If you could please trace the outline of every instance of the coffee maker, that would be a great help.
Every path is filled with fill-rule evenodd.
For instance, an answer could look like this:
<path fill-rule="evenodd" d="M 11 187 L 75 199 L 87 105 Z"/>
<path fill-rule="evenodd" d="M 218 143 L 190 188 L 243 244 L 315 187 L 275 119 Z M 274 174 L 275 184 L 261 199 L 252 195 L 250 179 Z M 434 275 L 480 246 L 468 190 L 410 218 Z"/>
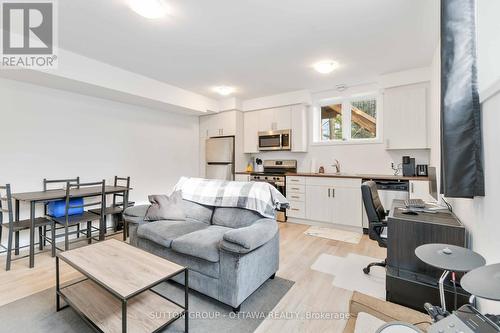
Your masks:
<path fill-rule="evenodd" d="M 411 158 L 410 156 L 403 156 L 402 161 L 402 166 L 403 176 L 408 177 L 415 177 L 416 175 L 416 171 L 415 158 Z"/>

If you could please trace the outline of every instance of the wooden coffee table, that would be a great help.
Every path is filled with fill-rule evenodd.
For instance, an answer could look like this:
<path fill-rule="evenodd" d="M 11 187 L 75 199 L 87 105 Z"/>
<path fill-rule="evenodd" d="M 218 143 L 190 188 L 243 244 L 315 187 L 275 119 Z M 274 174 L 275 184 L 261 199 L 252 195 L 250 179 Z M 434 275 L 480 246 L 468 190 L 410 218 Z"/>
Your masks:
<path fill-rule="evenodd" d="M 185 321 L 185 332 L 188 332 L 188 269 L 157 256 L 117 240 L 113 239 L 61 253 L 56 256 L 56 307 L 58 311 L 70 306 L 89 324 L 99 332 L 158 332 L 184 315 Z M 184 306 L 156 292 L 152 288 L 176 275 L 185 274 L 185 295 Z M 61 286 L 59 274 L 59 260 L 63 261 L 84 275 L 83 279 Z M 61 307 L 61 298 L 65 301 L 66 305 Z"/>

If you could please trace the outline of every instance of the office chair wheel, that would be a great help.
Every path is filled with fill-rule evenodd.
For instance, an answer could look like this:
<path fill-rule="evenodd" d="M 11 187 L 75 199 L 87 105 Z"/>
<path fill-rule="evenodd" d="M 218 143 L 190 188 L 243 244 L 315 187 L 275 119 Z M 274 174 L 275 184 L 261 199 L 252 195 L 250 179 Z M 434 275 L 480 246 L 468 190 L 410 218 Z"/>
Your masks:
<path fill-rule="evenodd" d="M 365 267 L 364 269 L 363 267 L 363 272 L 368 275 L 370 272 L 370 267 Z"/>

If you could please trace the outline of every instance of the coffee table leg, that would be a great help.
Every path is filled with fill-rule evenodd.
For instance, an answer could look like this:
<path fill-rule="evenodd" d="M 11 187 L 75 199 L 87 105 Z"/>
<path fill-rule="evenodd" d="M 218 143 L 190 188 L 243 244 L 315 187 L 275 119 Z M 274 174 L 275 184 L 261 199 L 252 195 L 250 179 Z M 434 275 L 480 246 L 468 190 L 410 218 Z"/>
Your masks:
<path fill-rule="evenodd" d="M 185 332 L 187 333 L 189 330 L 189 326 L 188 322 L 189 320 L 189 316 L 188 307 L 189 309 L 188 302 L 189 293 L 188 276 L 188 270 L 186 267 L 185 272 L 185 315 Z"/>
<path fill-rule="evenodd" d="M 125 333 L 127 332 L 127 302 L 128 301 L 124 300 L 122 302 L 122 332 Z"/>

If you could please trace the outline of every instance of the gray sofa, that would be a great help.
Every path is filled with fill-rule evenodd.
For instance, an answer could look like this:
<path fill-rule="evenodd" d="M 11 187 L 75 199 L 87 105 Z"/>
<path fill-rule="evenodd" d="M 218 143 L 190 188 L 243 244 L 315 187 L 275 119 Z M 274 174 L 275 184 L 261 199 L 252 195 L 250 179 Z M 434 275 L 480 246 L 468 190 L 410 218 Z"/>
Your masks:
<path fill-rule="evenodd" d="M 185 221 L 168 220 L 151 222 L 143 221 L 149 205 L 141 205 L 127 208 L 124 213 L 124 218 L 129 226 L 130 244 L 189 268 L 189 287 L 233 307 L 233 311 L 238 311 L 241 303 L 269 278 L 273 278 L 279 266 L 279 235 L 277 223 L 274 219 L 263 218 L 256 212 L 238 208 L 214 208 L 183 200 L 183 204 L 186 217 Z M 183 283 L 184 276 L 173 277 L 176 282 Z"/>

